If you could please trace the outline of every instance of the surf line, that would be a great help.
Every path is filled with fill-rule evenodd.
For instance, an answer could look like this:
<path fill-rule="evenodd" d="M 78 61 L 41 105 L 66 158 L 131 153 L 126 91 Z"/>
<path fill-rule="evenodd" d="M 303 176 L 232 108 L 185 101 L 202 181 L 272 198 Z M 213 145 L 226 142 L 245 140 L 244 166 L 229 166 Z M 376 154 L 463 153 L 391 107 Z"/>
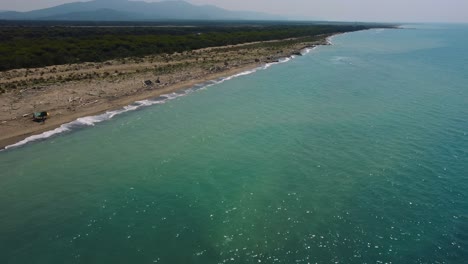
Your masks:
<path fill-rule="evenodd" d="M 89 126 L 93 126 L 98 123 L 109 120 L 118 115 L 145 107 L 158 104 L 163 104 L 170 100 L 176 99 L 176 98 L 187 95 L 198 90 L 202 90 L 212 86 L 217 85 L 229 80 L 243 76 L 252 74 L 260 70 L 265 70 L 274 65 L 285 63 L 297 57 L 296 55 L 291 55 L 291 56 L 280 59 L 278 61 L 265 64 L 256 68 L 225 77 L 223 77 L 198 84 L 186 89 L 168 94 L 161 95 L 158 97 L 152 99 L 140 100 L 116 110 L 108 111 L 102 114 L 91 116 L 82 117 L 68 123 L 63 124 L 56 128 L 39 134 L 30 136 L 16 143 L 7 146 L 3 149 L 0 150 L 0 152 L 10 149 L 21 147 L 29 143 L 50 138 L 50 137 L 74 130 L 75 129 Z M 316 48 L 317 46 L 312 47 L 301 50 L 301 55 L 306 55 Z"/>

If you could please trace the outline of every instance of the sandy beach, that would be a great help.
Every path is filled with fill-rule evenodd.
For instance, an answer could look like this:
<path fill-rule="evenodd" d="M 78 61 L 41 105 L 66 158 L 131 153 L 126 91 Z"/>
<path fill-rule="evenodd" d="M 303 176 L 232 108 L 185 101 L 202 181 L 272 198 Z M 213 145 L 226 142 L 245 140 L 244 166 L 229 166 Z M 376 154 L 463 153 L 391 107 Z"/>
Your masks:
<path fill-rule="evenodd" d="M 99 63 L 82 63 L 30 69 L 20 69 L 0 72 L 0 87 L 15 87 L 0 95 L 0 149 L 33 135 L 48 131 L 81 117 L 95 115 L 131 104 L 136 101 L 155 97 L 189 87 L 210 80 L 233 75 L 295 54 L 299 55 L 302 49 L 328 44 L 326 35 L 313 40 L 307 39 L 293 39 L 252 43 L 195 50 L 188 52 L 133 58 L 118 59 Z M 32 112 L 47 111 L 51 116 L 43 123 L 32 121 Z"/>

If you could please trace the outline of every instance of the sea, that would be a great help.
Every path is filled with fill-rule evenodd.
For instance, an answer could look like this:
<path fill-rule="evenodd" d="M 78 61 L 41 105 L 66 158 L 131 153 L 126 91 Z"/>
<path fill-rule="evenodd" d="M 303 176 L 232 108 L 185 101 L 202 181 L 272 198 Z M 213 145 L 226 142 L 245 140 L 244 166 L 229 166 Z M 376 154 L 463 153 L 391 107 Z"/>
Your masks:
<path fill-rule="evenodd" d="M 468 25 L 444 24 L 416 24 L 394 29 L 374 29 L 335 36 L 329 39 L 332 45 L 303 50 L 303 55 L 289 58 L 235 75 L 199 84 L 187 90 L 137 102 L 121 109 L 96 116 L 82 118 L 56 129 L 15 144 L 0 153 L 0 264 L 123 263 L 389 263 L 468 263 Z"/>

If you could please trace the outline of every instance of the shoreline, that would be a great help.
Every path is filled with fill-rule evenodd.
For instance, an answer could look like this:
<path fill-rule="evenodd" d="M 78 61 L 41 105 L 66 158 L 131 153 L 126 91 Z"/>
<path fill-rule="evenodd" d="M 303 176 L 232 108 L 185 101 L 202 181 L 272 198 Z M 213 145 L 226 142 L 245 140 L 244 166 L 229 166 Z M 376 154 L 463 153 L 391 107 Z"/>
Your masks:
<path fill-rule="evenodd" d="M 39 128 L 26 132 L 22 134 L 2 139 L 0 139 L 0 151 L 15 148 L 38 140 L 45 139 L 51 136 L 65 132 L 66 130 L 62 131 L 46 136 L 35 139 L 27 140 L 35 136 L 40 136 L 44 133 L 53 131 L 60 128 L 64 125 L 71 124 L 81 118 L 95 117 L 114 111 L 124 110 L 124 108 L 132 105 L 140 101 L 154 99 L 158 97 L 174 93 L 179 91 L 188 90 L 196 85 L 218 79 L 219 78 L 228 78 L 244 72 L 260 68 L 263 66 L 261 65 L 253 65 L 240 68 L 225 73 L 228 73 L 232 75 L 219 74 L 215 74 L 204 79 L 195 80 L 177 85 L 163 90 L 156 91 L 143 96 L 132 96 L 118 99 L 112 103 L 112 108 L 104 107 L 99 107 L 78 113 L 75 115 L 69 115 L 65 117 L 52 120 L 49 119 L 45 122 L 41 124 Z M 81 124 L 84 126 L 91 126 L 101 121 L 90 124 Z M 143 105 L 143 104 L 134 110 L 147 106 L 154 105 Z M 121 111 L 123 113 L 129 111 Z"/>
<path fill-rule="evenodd" d="M 240 74 L 244 73 L 248 74 L 288 59 L 301 54 L 305 49 L 312 49 L 317 46 L 326 45 L 330 45 L 329 38 L 337 34 L 320 36 L 320 39 L 310 42 L 299 42 L 293 47 L 282 53 L 270 54 L 264 58 L 251 61 L 244 61 L 238 65 L 217 71 L 201 74 L 197 76 L 193 74 L 188 74 L 188 79 L 170 84 L 163 87 L 151 88 L 144 87 L 136 93 L 130 94 L 127 93 L 118 95 L 112 98 L 105 98 L 93 96 L 95 100 L 87 100 L 79 107 L 79 111 L 73 109 L 65 114 L 53 114 L 45 123 L 38 123 L 31 121 L 30 117 L 25 114 L 20 117 L 15 116 L 12 120 L 5 121 L 0 119 L 0 130 L 4 130 L 6 124 L 10 125 L 8 133 L 0 133 L 0 150 L 4 150 L 21 146 L 30 142 L 49 137 L 69 130 L 64 126 L 71 125 L 81 118 L 94 117 L 110 112 L 123 110 L 127 107 L 134 106 L 138 101 L 154 99 L 158 97 L 180 91 L 187 91 L 197 85 L 213 82 L 220 79 L 224 80 L 233 78 Z M 206 50 L 211 51 L 228 50 L 234 48 L 240 48 L 241 53 L 245 51 L 245 47 L 249 48 L 250 45 L 259 45 L 259 43 L 247 43 L 234 46 L 224 47 L 216 47 L 202 50 L 202 55 Z M 129 85 L 123 90 L 127 91 L 132 88 L 128 83 L 132 76 L 128 76 L 119 84 Z M 86 91 L 91 90 L 84 87 L 86 83 L 79 83 L 81 89 Z M 55 90 L 64 88 L 67 84 L 54 87 Z M 59 91 L 57 95 L 58 98 L 63 97 L 63 93 Z M 101 120 L 90 124 L 83 123 L 82 125 L 93 125 Z M 276 43 L 274 42 L 268 42 L 266 46 L 269 52 L 269 43 Z M 280 42 L 296 41 L 294 40 L 281 40 Z M 99 82 L 92 87 L 99 87 Z M 60 128 L 62 128 L 62 131 L 54 131 Z M 136 108 L 144 107 L 146 105 L 141 105 Z M 136 79 L 133 75 L 133 81 Z"/>

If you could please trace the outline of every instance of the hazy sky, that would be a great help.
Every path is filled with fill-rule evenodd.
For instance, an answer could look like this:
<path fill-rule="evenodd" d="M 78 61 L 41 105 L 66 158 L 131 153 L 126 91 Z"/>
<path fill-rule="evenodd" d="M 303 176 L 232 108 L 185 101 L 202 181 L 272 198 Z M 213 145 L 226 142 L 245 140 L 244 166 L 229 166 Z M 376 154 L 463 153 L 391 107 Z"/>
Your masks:
<path fill-rule="evenodd" d="M 194 4 L 210 4 L 227 9 L 235 10 L 258 11 L 282 15 L 290 18 L 307 19 L 339 20 L 344 21 L 376 21 L 423 22 L 468 22 L 468 0 L 186 0 Z M 53 6 L 65 3 L 78 1 L 76 0 L 0 0 L 0 10 L 8 10 L 25 11 Z M 157 2 L 157 0 L 147 0 L 147 2 Z"/>

